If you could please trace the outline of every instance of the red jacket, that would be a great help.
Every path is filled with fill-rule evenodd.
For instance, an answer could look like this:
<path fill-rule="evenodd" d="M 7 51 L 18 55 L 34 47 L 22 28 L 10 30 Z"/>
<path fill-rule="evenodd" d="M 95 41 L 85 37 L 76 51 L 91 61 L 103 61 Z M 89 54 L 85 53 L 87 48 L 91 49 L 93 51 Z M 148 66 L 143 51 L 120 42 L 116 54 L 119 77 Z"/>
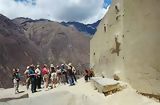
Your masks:
<path fill-rule="evenodd" d="M 43 68 L 42 71 L 42 75 L 48 74 L 49 72 L 47 68 Z"/>

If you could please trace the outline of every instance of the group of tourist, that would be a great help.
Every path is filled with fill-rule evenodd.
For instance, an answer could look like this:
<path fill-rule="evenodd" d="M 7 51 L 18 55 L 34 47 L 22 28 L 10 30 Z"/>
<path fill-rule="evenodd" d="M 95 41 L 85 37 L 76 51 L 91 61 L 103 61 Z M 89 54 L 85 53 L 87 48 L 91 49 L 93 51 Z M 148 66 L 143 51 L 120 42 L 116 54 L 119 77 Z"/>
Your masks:
<path fill-rule="evenodd" d="M 40 89 L 43 83 L 44 88 L 48 89 L 51 88 L 51 89 L 56 87 L 57 84 L 69 84 L 71 86 L 75 85 L 75 83 L 77 80 L 75 74 L 76 74 L 76 70 L 72 64 L 70 63 L 68 64 L 62 64 L 58 66 L 55 67 L 52 63 L 49 67 L 45 64 L 41 67 L 40 65 L 34 66 L 33 64 L 29 66 L 27 66 L 27 68 L 24 73 L 26 81 L 26 87 L 28 90 L 30 85 L 31 85 L 31 89 L 32 93 L 37 92 L 36 88 L 37 89 Z M 15 93 L 19 93 L 19 89 L 18 91 L 19 85 L 20 77 L 19 69 L 13 69 L 13 81 L 15 89 Z"/>

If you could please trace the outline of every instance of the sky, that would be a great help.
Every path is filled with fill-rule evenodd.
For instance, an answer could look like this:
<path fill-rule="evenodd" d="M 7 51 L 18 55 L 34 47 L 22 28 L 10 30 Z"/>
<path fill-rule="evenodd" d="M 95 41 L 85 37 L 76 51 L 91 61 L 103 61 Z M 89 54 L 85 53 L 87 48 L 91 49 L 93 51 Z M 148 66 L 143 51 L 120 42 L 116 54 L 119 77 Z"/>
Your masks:
<path fill-rule="evenodd" d="M 101 19 L 105 15 L 107 11 L 107 7 L 110 5 L 111 1 L 112 0 L 0 0 L 0 14 L 2 14 L 12 19 L 19 17 L 26 17 L 34 19 L 48 19 L 54 21 L 62 22 L 63 21 L 67 22 L 70 21 L 74 21 L 84 23 L 84 24 L 93 23 Z"/>

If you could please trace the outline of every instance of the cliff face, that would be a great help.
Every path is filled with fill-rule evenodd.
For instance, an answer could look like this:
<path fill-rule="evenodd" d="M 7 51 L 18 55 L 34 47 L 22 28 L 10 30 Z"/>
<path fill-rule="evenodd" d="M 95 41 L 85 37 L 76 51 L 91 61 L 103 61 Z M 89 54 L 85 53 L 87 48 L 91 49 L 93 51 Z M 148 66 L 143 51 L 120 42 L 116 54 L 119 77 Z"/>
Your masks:
<path fill-rule="evenodd" d="M 101 22 L 95 35 L 92 39 L 90 43 L 91 44 L 90 51 L 90 61 L 91 65 L 94 69 L 97 75 L 103 75 L 111 78 L 116 73 L 120 78 L 120 79 L 129 83 L 137 90 L 144 93 L 160 95 L 160 56 L 160 47 L 157 46 L 160 45 L 160 34 L 159 36 L 160 30 L 159 31 L 160 23 L 160 8 L 159 10 L 160 0 L 113 0 L 109 10 L 105 17 Z"/>

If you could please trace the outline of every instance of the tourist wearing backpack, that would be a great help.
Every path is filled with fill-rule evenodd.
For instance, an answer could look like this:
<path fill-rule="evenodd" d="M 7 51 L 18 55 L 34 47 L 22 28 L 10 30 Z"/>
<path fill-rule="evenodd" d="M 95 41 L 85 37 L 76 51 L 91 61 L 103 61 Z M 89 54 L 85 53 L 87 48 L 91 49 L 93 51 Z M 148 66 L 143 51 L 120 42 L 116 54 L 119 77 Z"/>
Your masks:
<path fill-rule="evenodd" d="M 65 84 L 69 81 L 66 80 L 69 80 L 65 77 L 67 77 L 67 73 L 65 67 L 65 65 L 63 64 L 61 64 L 60 69 L 61 69 L 62 77 L 62 83 Z"/>
<path fill-rule="evenodd" d="M 32 93 L 37 92 L 36 89 L 36 76 L 37 76 L 35 72 L 35 68 L 34 65 L 31 65 L 29 69 L 29 75 L 31 82 L 31 89 Z"/>
<path fill-rule="evenodd" d="M 59 85 L 62 81 L 62 73 L 60 68 L 61 67 L 57 65 L 56 69 L 58 70 L 56 70 L 57 76 L 57 83 L 59 83 Z"/>
<path fill-rule="evenodd" d="M 41 89 L 41 82 L 42 78 L 41 74 L 40 65 L 37 65 L 37 67 L 35 71 L 36 75 L 37 73 L 36 83 L 36 87 L 39 89 Z"/>
<path fill-rule="evenodd" d="M 30 79 L 29 74 L 29 70 L 30 66 L 27 66 L 27 68 L 24 73 L 26 80 L 26 85 L 27 91 L 29 89 L 30 83 L 31 82 Z"/>
<path fill-rule="evenodd" d="M 50 69 L 51 73 L 51 88 L 54 88 L 52 87 L 56 88 L 57 80 L 57 74 L 54 66 L 51 66 L 51 71 Z"/>
<path fill-rule="evenodd" d="M 45 63 L 42 69 L 42 72 L 44 84 L 45 88 L 48 88 L 49 82 L 49 71 L 46 64 Z"/>
<path fill-rule="evenodd" d="M 19 93 L 19 88 L 20 76 L 19 69 L 13 69 L 13 76 L 12 74 L 13 78 L 14 79 L 12 79 L 14 84 L 15 92 L 15 94 Z"/>
<path fill-rule="evenodd" d="M 77 81 L 76 74 L 76 70 L 74 66 L 70 65 L 72 66 L 73 77 L 75 81 L 76 83 Z"/>
<path fill-rule="evenodd" d="M 84 71 L 84 78 L 87 83 L 88 81 L 88 70 L 86 68 Z"/>
<path fill-rule="evenodd" d="M 70 62 L 68 65 L 67 74 L 68 74 L 68 78 L 70 86 L 71 86 L 75 85 L 74 80 L 74 72 L 72 70 L 73 68 Z"/>

